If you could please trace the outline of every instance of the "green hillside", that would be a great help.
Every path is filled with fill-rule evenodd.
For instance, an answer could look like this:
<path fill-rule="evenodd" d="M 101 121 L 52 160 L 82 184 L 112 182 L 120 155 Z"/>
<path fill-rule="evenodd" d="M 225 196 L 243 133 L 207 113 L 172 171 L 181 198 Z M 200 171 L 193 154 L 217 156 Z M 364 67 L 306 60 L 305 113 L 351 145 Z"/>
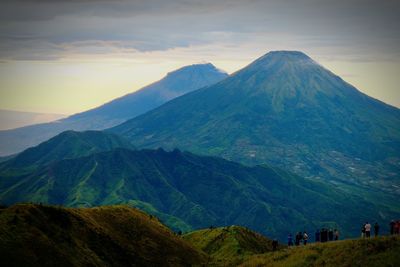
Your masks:
<path fill-rule="evenodd" d="M 283 250 L 276 252 L 252 256 L 239 266 L 248 267 L 260 266 L 283 267 L 316 267 L 320 266 L 333 267 L 343 266 L 360 267 L 392 267 L 399 266 L 400 258 L 400 237 L 391 236 L 393 237 L 383 237 L 368 239 L 349 240 L 339 241 L 321 244 L 315 244 Z"/>
<path fill-rule="evenodd" d="M 42 166 L 59 160 L 78 157 L 86 156 L 97 152 L 106 151 L 121 147 L 130 149 L 134 149 L 134 147 L 129 141 L 122 137 L 112 134 L 99 131 L 88 131 L 82 132 L 70 131 L 66 131 L 42 143 L 35 147 L 29 148 L 10 160 L 4 163 L 0 163 L 0 171 L 5 172 L 5 170 L 16 172 L 20 172 L 25 169 L 31 170 L 38 166 Z"/>
<path fill-rule="evenodd" d="M 175 230 L 189 231 L 210 226 L 243 225 L 269 236 L 283 240 L 289 231 L 306 230 L 312 231 L 317 228 L 326 227 L 340 228 L 346 237 L 358 235 L 359 227 L 358 222 L 397 217 L 400 212 L 383 201 L 378 203 L 349 194 L 338 187 L 306 179 L 264 166 L 249 167 L 219 158 L 199 156 L 177 150 L 167 152 L 161 149 L 137 151 L 119 148 L 108 151 L 94 153 L 86 156 L 50 161 L 60 155 L 66 155 L 58 151 L 69 151 L 76 134 L 68 132 L 60 137 L 72 135 L 70 139 L 57 137 L 27 152 L 34 161 L 18 161 L 20 169 L 0 168 L 0 203 L 11 204 L 22 202 L 30 202 L 54 204 L 74 207 L 125 204 L 137 207 L 161 218 L 164 222 Z M 13 159 L 2 164 L 9 167 L 16 163 Z M 84 155 L 92 150 L 83 150 Z M 19 156 L 25 157 L 25 152 Z"/>
<path fill-rule="evenodd" d="M 160 107 L 117 126 L 109 131 L 124 135 L 140 148 L 153 148 L 162 147 L 166 149 L 177 148 L 199 154 L 220 156 L 230 160 L 252 165 L 257 164 L 269 164 L 311 179 L 328 181 L 340 184 L 351 192 L 359 187 L 364 191 L 381 191 L 399 196 L 400 164 L 400 110 L 370 97 L 362 93 L 302 53 L 294 51 L 275 51 L 267 54 L 215 85 L 192 92 L 169 102 Z"/>
<path fill-rule="evenodd" d="M 212 228 L 194 231 L 183 236 L 184 240 L 190 243 L 198 249 L 208 254 L 211 258 L 210 265 L 227 265 L 231 266 L 239 264 L 252 255 L 264 253 L 272 251 L 272 241 L 262 235 L 240 226 L 230 226 L 228 227 Z"/>
<path fill-rule="evenodd" d="M 206 262 L 207 256 L 194 248 L 160 223 L 157 219 L 135 209 L 122 206 L 117 206 L 77 209 L 25 204 L 22 204 L 0 209 L 0 265 L 9 267 L 34 266 L 124 266 L 184 266 L 199 265 Z"/>

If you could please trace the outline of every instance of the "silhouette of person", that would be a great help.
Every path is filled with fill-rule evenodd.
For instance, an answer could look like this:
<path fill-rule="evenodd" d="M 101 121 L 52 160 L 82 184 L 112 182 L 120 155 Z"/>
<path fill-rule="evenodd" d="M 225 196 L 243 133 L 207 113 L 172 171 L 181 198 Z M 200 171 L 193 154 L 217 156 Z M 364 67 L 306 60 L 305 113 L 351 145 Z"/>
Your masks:
<path fill-rule="evenodd" d="M 276 239 L 275 238 L 272 242 L 272 247 L 273 251 L 277 251 L 276 250 L 278 246 L 278 240 Z"/>
<path fill-rule="evenodd" d="M 377 237 L 379 233 L 379 229 L 380 227 L 378 223 L 376 222 L 374 225 L 374 236 Z"/>
<path fill-rule="evenodd" d="M 292 234 L 289 234 L 288 237 L 288 245 L 289 247 L 293 246 L 293 241 Z"/>
<path fill-rule="evenodd" d="M 334 231 L 334 239 L 336 242 L 339 238 L 339 232 L 336 228 Z"/>
<path fill-rule="evenodd" d="M 320 231 L 318 228 L 317 231 L 315 233 L 315 242 L 320 242 Z"/>
<path fill-rule="evenodd" d="M 393 219 L 390 223 L 390 234 L 393 235 L 394 234 L 395 222 Z"/>
<path fill-rule="evenodd" d="M 308 240 L 308 235 L 306 231 L 304 231 L 303 236 L 303 244 L 306 245 Z"/>
<path fill-rule="evenodd" d="M 329 241 L 333 241 L 333 230 L 331 229 L 330 228 L 328 233 Z"/>
<path fill-rule="evenodd" d="M 368 239 L 370 237 L 371 225 L 372 224 L 370 224 L 367 222 L 366 221 L 365 228 L 365 234 Z"/>

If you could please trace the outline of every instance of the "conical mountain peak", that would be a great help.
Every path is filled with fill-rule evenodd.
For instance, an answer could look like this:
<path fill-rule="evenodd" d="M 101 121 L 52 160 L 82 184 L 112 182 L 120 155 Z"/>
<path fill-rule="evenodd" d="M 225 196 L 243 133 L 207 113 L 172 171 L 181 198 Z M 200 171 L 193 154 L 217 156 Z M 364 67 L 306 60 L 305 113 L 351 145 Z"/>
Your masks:
<path fill-rule="evenodd" d="M 239 72 L 269 71 L 277 72 L 283 69 L 299 69 L 320 67 L 319 64 L 314 61 L 308 56 L 302 52 L 298 51 L 273 51 L 268 53 L 254 61 L 245 68 L 240 71 Z"/>
<path fill-rule="evenodd" d="M 167 74 L 167 78 L 172 77 L 174 77 L 180 75 L 207 75 L 211 73 L 211 74 L 220 73 L 223 75 L 228 75 L 223 71 L 221 70 L 216 68 L 212 63 L 202 63 L 200 64 L 194 64 L 186 66 L 170 72 Z"/>
<path fill-rule="evenodd" d="M 273 51 L 269 52 L 255 61 L 255 62 L 266 61 L 282 61 L 280 60 L 289 61 L 304 61 L 304 60 L 308 61 L 312 61 L 312 59 L 304 53 L 300 51 L 291 51 L 281 50 L 279 51 Z"/>

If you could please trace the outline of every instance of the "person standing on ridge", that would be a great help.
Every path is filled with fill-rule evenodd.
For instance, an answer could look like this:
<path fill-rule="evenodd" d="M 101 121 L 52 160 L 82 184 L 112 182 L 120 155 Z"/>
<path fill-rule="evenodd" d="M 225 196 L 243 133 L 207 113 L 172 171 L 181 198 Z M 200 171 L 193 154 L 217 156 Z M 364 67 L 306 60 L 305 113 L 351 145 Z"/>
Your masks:
<path fill-rule="evenodd" d="M 361 237 L 364 238 L 365 238 L 365 225 L 367 224 L 363 224 L 361 230 Z"/>
<path fill-rule="evenodd" d="M 376 222 L 374 225 L 374 236 L 377 237 L 379 233 L 379 224 Z"/>
<path fill-rule="evenodd" d="M 329 229 L 328 235 L 329 241 L 333 241 L 333 230 L 331 229 Z"/>
<path fill-rule="evenodd" d="M 303 244 L 306 245 L 308 240 L 308 236 L 306 231 L 304 231 L 303 236 Z"/>
<path fill-rule="evenodd" d="M 365 228 L 365 234 L 368 239 L 370 237 L 371 225 L 372 224 L 370 224 L 367 222 L 366 221 Z"/>
<path fill-rule="evenodd" d="M 272 247 L 273 251 L 277 251 L 276 250 L 278 246 L 278 240 L 276 239 L 275 238 L 272 242 Z"/>
<path fill-rule="evenodd" d="M 315 233 L 315 242 L 320 242 L 320 231 L 318 228 L 317 231 Z"/>
<path fill-rule="evenodd" d="M 334 231 L 334 239 L 336 242 L 339 238 L 339 232 L 336 228 Z"/>
<path fill-rule="evenodd" d="M 394 233 L 395 223 L 393 219 L 390 223 L 390 234 L 393 235 Z"/>
<path fill-rule="evenodd" d="M 322 228 L 322 229 L 320 233 L 320 237 L 322 243 L 327 242 L 328 238 L 328 233 L 326 228 Z"/>
<path fill-rule="evenodd" d="M 295 237 L 295 245 L 298 246 L 300 245 L 300 242 L 301 236 L 300 232 L 298 232 Z"/>
<path fill-rule="evenodd" d="M 294 246 L 293 245 L 292 234 L 289 234 L 288 237 L 288 247 Z"/>

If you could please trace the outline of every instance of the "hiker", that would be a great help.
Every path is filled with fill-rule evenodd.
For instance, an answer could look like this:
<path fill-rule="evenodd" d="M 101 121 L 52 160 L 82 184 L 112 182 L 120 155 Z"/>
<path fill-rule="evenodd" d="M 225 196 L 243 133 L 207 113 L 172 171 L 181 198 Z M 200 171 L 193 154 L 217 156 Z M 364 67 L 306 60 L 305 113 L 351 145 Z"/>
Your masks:
<path fill-rule="evenodd" d="M 303 236 L 303 244 L 306 245 L 308 240 L 308 236 L 306 232 L 307 231 L 304 231 Z"/>
<path fill-rule="evenodd" d="M 333 241 L 333 230 L 331 229 L 330 228 L 328 233 L 329 241 Z"/>
<path fill-rule="evenodd" d="M 321 238 L 321 242 L 326 242 L 327 240 L 327 229 L 323 228 L 322 229 L 320 235 L 321 235 L 320 240 Z"/>
<path fill-rule="evenodd" d="M 339 232 L 336 228 L 334 231 L 334 239 L 336 242 L 339 238 Z"/>
<path fill-rule="evenodd" d="M 393 219 L 390 223 L 390 234 L 393 235 L 394 234 L 395 222 Z"/>
<path fill-rule="evenodd" d="M 371 224 L 370 224 L 367 222 L 366 221 L 365 228 L 365 234 L 367 238 L 370 238 Z"/>
<path fill-rule="evenodd" d="M 273 251 L 277 251 L 276 250 L 278 246 L 278 242 L 277 239 L 274 239 L 272 242 L 272 247 Z"/>
<path fill-rule="evenodd" d="M 320 242 L 320 231 L 318 228 L 317 231 L 315 233 L 315 242 Z"/>
<path fill-rule="evenodd" d="M 374 225 L 374 236 L 377 237 L 379 233 L 379 224 L 376 222 Z"/>
<path fill-rule="evenodd" d="M 294 246 L 293 245 L 292 234 L 289 234 L 288 237 L 288 247 Z"/>
<path fill-rule="evenodd" d="M 298 246 L 300 245 L 301 234 L 302 233 L 298 232 L 295 237 L 295 245 Z"/>
<path fill-rule="evenodd" d="M 394 227 L 394 233 L 398 235 L 400 231 L 400 220 L 397 220 Z"/>
<path fill-rule="evenodd" d="M 365 225 L 367 224 L 363 224 L 361 230 L 361 237 L 364 238 L 365 238 Z"/>

